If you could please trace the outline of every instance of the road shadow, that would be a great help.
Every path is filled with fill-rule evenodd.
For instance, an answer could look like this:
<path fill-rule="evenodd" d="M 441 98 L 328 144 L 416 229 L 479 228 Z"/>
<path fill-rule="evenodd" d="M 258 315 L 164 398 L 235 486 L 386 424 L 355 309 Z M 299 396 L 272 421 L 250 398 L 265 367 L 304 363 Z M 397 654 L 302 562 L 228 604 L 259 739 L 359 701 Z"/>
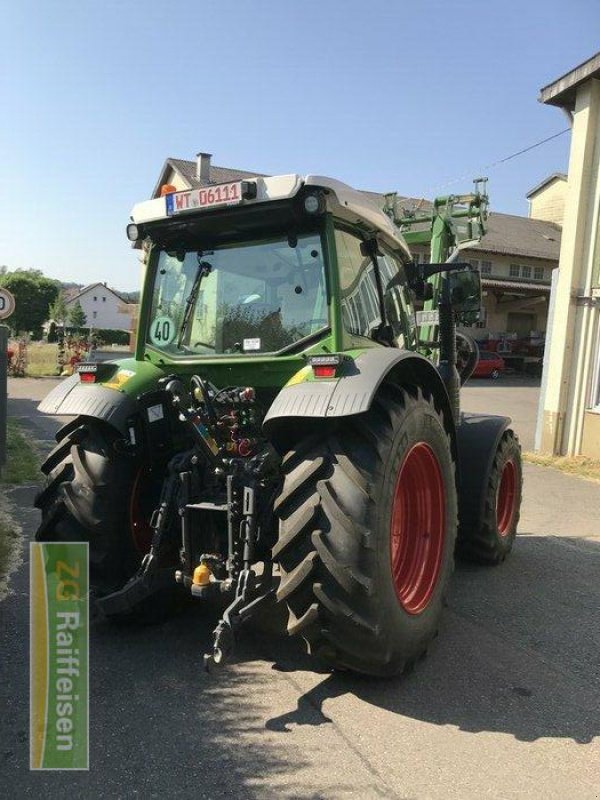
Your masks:
<path fill-rule="evenodd" d="M 600 572 L 600 546 L 589 540 L 521 535 L 510 561 L 494 569 L 458 565 L 441 634 L 424 662 L 419 663 L 413 673 L 386 682 L 334 672 L 309 691 L 299 696 L 296 707 L 266 722 L 269 730 L 285 732 L 295 725 L 327 724 L 330 720 L 323 711 L 323 704 L 348 694 L 391 713 L 434 724 L 453 726 L 463 731 L 507 733 L 524 742 L 546 737 L 562 737 L 586 744 L 600 734 L 600 712 L 597 699 L 600 677 L 597 577 Z M 279 641 L 274 668 L 289 673 L 306 667 Z"/>

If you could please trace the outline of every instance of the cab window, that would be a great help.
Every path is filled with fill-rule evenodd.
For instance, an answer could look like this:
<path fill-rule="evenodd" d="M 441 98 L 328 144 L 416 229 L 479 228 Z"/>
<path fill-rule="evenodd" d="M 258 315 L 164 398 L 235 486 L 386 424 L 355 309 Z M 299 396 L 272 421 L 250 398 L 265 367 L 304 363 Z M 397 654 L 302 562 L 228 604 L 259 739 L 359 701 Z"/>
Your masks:
<path fill-rule="evenodd" d="M 361 238 L 341 228 L 336 228 L 335 237 L 337 258 L 341 295 L 342 318 L 345 329 L 351 334 L 369 337 L 382 323 L 374 264 L 370 256 L 364 256 L 361 252 Z"/>
<path fill-rule="evenodd" d="M 381 278 L 384 297 L 386 321 L 392 327 L 395 343 L 399 348 L 416 349 L 415 327 L 415 317 L 411 294 L 406 277 L 404 264 L 401 258 L 390 250 L 383 248 L 377 259 Z M 388 284 L 396 275 L 400 275 L 400 282 L 388 290 Z"/>

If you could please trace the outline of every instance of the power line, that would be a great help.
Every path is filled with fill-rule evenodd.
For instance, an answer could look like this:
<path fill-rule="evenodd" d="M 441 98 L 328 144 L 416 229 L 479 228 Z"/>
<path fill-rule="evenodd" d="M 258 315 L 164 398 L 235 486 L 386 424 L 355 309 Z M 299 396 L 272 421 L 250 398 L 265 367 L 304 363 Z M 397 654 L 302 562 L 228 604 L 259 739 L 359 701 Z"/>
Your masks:
<path fill-rule="evenodd" d="M 570 131 L 570 127 L 563 130 L 533 144 L 511 155 L 485 166 L 484 169 L 488 169 L 508 161 L 534 149 Z"/>
<path fill-rule="evenodd" d="M 481 174 L 485 171 L 491 169 L 509 161 L 569 132 L 572 129 L 569 127 L 556 133 L 503 158 L 482 166 L 467 175 L 463 175 L 450 181 L 432 188 L 428 192 L 429 195 L 433 194 L 438 190 L 454 184 L 468 180 L 472 180 L 474 173 Z"/>

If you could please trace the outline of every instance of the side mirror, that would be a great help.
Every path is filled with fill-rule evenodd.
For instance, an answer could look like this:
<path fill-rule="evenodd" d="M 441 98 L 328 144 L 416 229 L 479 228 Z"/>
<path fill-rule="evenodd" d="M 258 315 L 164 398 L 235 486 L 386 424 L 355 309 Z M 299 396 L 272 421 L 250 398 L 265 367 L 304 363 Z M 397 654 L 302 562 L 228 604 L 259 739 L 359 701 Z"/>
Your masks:
<path fill-rule="evenodd" d="M 442 263 L 417 264 L 410 262 L 405 265 L 407 282 L 409 286 L 419 300 L 430 300 L 433 296 L 433 288 L 428 279 L 439 273 L 447 273 L 449 297 L 452 306 L 459 316 L 458 321 L 466 325 L 472 324 L 478 320 L 481 308 L 481 280 L 479 271 L 473 268 L 471 264 L 458 262 Z M 397 275 L 388 283 L 387 291 L 402 282 L 402 276 Z"/>
<path fill-rule="evenodd" d="M 470 267 L 463 270 L 450 272 L 448 276 L 450 301 L 458 316 L 458 321 L 464 325 L 474 324 L 479 318 L 481 307 L 481 280 L 479 271 Z"/>

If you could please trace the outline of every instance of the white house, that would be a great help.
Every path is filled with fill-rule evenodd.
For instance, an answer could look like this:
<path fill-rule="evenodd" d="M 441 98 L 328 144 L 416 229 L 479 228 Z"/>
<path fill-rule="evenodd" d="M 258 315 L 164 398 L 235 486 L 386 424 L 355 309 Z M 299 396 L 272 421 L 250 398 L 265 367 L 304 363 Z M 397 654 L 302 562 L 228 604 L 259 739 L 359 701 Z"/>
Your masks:
<path fill-rule="evenodd" d="M 69 312 L 78 301 L 86 316 L 86 327 L 91 327 L 97 329 L 131 330 L 131 321 L 130 304 L 122 297 L 105 283 L 98 282 L 85 287 L 65 302 Z"/>

